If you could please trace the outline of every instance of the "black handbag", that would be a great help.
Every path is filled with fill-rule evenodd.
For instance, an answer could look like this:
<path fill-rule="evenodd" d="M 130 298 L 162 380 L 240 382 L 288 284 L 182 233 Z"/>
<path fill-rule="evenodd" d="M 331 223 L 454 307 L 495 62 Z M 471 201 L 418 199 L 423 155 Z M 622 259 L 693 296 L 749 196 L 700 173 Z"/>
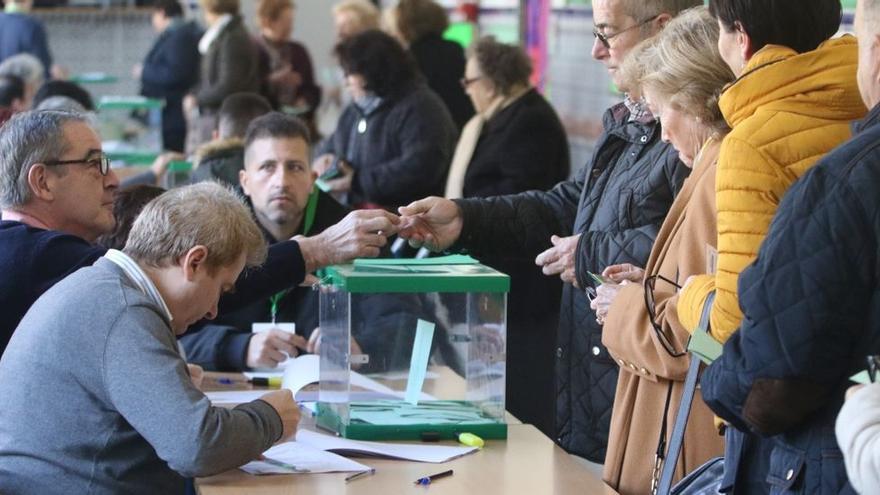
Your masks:
<path fill-rule="evenodd" d="M 711 459 L 687 475 L 673 486 L 672 482 L 677 462 L 681 452 L 685 431 L 697 385 L 701 363 L 700 359 L 692 353 L 691 360 L 685 381 L 684 390 L 669 442 L 669 446 L 664 455 L 666 424 L 670 395 L 667 396 L 666 411 L 664 415 L 658 454 L 657 468 L 662 464 L 659 479 L 653 492 L 657 495 L 717 495 L 721 486 L 724 472 L 724 458 L 720 457 Z M 714 299 L 714 292 L 705 301 L 700 322 L 695 332 L 705 332 L 709 324 L 709 317 Z"/>

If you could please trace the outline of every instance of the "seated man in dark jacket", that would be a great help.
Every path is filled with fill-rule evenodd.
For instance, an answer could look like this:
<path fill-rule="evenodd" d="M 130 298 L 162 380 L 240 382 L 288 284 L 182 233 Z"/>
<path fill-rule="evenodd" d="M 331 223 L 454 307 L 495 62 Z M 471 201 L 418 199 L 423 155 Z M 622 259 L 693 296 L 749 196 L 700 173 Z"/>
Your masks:
<path fill-rule="evenodd" d="M 159 35 L 142 64 L 135 68 L 135 77 L 141 80 L 141 94 L 145 96 L 164 99 L 165 103 L 162 113 L 162 135 L 163 149 L 183 153 L 187 127 L 183 109 L 183 98 L 198 82 L 200 57 L 198 45 L 202 32 L 196 23 L 184 21 L 182 8 L 178 0 L 154 0 L 151 22 L 154 28 Z"/>
<path fill-rule="evenodd" d="M 870 111 L 851 140 L 830 153 L 789 189 L 783 198 L 755 262 L 739 275 L 739 302 L 744 314 L 742 325 L 725 344 L 722 355 L 704 373 L 701 382 L 703 398 L 711 409 L 734 426 L 728 429 L 725 483 L 739 493 L 855 493 L 848 481 L 843 458 L 835 439 L 834 426 L 852 375 L 866 367 L 866 356 L 880 354 L 880 193 L 880 54 L 880 7 L 875 2 L 859 1 L 854 24 L 859 41 L 858 81 L 863 100 Z"/>
<path fill-rule="evenodd" d="M 315 175 L 309 167 L 310 148 L 309 132 L 305 124 L 298 119 L 274 112 L 255 119 L 248 129 L 245 140 L 246 165 L 241 174 L 241 186 L 267 241 L 272 244 L 296 235 L 313 235 L 323 231 L 346 216 L 349 210 L 314 186 Z M 241 370 L 253 368 L 273 368 L 286 358 L 314 348 L 316 339 L 309 340 L 318 325 L 318 293 L 309 286 L 300 286 L 287 289 L 234 312 L 224 315 L 180 339 L 190 361 L 215 370 Z M 369 369 L 385 370 L 399 363 L 398 358 L 407 347 L 397 339 L 383 339 L 382 332 L 399 328 L 413 328 L 420 307 L 416 298 L 396 297 L 393 302 L 379 295 L 357 301 L 355 310 L 358 315 L 352 347 L 352 354 L 369 354 Z M 251 332 L 252 324 L 262 322 L 295 323 L 296 334 L 275 328 L 262 332 Z M 395 340 L 396 350 L 390 343 Z"/>
<path fill-rule="evenodd" d="M 113 198 L 119 182 L 101 148 L 101 144 L 87 117 L 66 111 L 20 112 L 0 128 L 0 305 L 0 354 L 20 320 L 36 299 L 61 279 L 81 267 L 90 265 L 106 253 L 106 249 L 93 245 L 96 238 L 114 229 Z M 395 232 L 398 219 L 386 212 L 352 212 L 341 222 L 317 235 L 274 244 L 263 267 L 246 272 L 237 282 L 237 293 L 224 296 L 221 300 L 221 312 L 245 305 L 301 282 L 307 274 L 323 266 L 343 262 L 355 257 L 376 256 L 387 241 L 385 237 Z"/>

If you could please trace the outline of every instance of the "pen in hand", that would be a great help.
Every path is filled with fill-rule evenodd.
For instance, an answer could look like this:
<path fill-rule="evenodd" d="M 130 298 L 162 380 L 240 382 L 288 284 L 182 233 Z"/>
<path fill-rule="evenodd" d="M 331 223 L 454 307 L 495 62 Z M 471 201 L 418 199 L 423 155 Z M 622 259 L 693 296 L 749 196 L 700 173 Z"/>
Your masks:
<path fill-rule="evenodd" d="M 421 478 L 415 481 L 414 484 L 419 485 L 429 485 L 434 481 L 438 479 L 450 476 L 453 474 L 453 470 L 449 470 L 439 473 Z"/>

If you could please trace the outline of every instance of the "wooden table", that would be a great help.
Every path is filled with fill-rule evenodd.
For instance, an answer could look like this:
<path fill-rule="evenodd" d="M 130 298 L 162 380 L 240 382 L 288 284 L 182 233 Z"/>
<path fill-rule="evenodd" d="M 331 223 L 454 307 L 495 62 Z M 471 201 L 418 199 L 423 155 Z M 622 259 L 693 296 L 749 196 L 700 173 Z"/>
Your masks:
<path fill-rule="evenodd" d="M 422 494 L 441 495 L 445 494 L 574 495 L 612 495 L 616 493 L 531 425 L 509 425 L 509 435 L 506 441 L 489 441 L 482 451 L 441 464 L 434 464 L 366 458 L 357 460 L 377 469 L 376 474 L 367 476 L 345 483 L 344 478 L 352 473 L 338 473 L 253 476 L 236 469 L 212 477 L 195 480 L 197 492 L 202 495 L 230 495 L 235 494 L 264 495 L 301 494 L 329 495 L 342 494 L 375 495 Z M 454 469 L 454 475 L 440 480 L 426 487 L 412 484 L 418 478 L 447 470 Z"/>
<path fill-rule="evenodd" d="M 479 452 L 442 464 L 434 464 L 359 457 L 358 461 L 376 469 L 376 474 L 362 477 L 346 484 L 344 478 L 353 473 L 328 473 L 254 476 L 236 469 L 213 476 L 196 480 L 196 491 L 202 495 L 225 495 L 229 494 L 268 495 L 303 494 L 327 495 L 340 494 L 377 495 L 396 495 L 402 493 L 458 494 L 563 495 L 612 495 L 617 493 L 533 426 L 523 424 L 507 412 L 508 439 L 487 441 L 486 447 Z M 463 380 L 447 368 L 432 368 L 438 375 L 438 379 L 425 381 L 425 391 L 443 399 L 450 393 L 458 393 Z M 230 390 L 229 386 L 220 387 L 215 384 L 218 377 L 241 378 L 242 374 L 206 373 L 203 390 Z M 428 487 L 413 485 L 416 479 L 450 469 L 455 471 L 453 476 L 439 480 Z M 299 427 L 317 430 L 313 418 L 304 417 Z M 252 388 L 249 384 L 237 388 Z M 454 441 L 442 444 L 457 445 Z"/>

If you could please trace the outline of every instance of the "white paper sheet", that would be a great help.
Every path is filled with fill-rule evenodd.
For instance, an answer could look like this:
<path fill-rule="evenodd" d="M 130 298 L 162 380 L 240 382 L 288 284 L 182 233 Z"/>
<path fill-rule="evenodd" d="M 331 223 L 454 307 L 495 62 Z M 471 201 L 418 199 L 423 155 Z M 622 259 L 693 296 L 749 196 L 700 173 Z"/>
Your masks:
<path fill-rule="evenodd" d="M 285 367 L 282 383 L 282 387 L 291 390 L 294 395 L 307 385 L 318 382 L 320 377 L 320 356 L 308 354 L 299 356 L 293 359 L 289 359 Z"/>
<path fill-rule="evenodd" d="M 290 389 L 298 401 L 301 389 L 310 384 L 318 382 L 320 378 L 320 357 L 316 355 L 302 355 L 296 358 L 288 360 L 281 387 Z M 404 392 L 396 391 L 371 378 L 351 370 L 349 379 L 352 387 L 359 387 L 366 390 L 400 398 L 404 398 Z M 420 400 L 434 400 L 435 398 L 429 394 L 421 393 Z M 354 390 L 351 394 L 357 394 Z"/>
<path fill-rule="evenodd" d="M 264 452 L 265 457 L 294 466 L 297 471 L 292 471 L 284 467 L 262 461 L 253 461 L 240 467 L 240 469 L 251 474 L 292 474 L 313 473 L 344 472 L 355 472 L 368 471 L 370 467 L 331 452 L 320 450 L 300 442 L 286 442 L 277 445 Z"/>
<path fill-rule="evenodd" d="M 460 447 L 440 445 L 410 444 L 387 443 L 359 441 L 318 433 L 310 430 L 302 429 L 297 432 L 297 443 L 302 443 L 321 450 L 333 452 L 344 455 L 355 455 L 370 456 L 430 463 L 442 463 L 474 452 L 479 449 L 472 447 Z"/>

